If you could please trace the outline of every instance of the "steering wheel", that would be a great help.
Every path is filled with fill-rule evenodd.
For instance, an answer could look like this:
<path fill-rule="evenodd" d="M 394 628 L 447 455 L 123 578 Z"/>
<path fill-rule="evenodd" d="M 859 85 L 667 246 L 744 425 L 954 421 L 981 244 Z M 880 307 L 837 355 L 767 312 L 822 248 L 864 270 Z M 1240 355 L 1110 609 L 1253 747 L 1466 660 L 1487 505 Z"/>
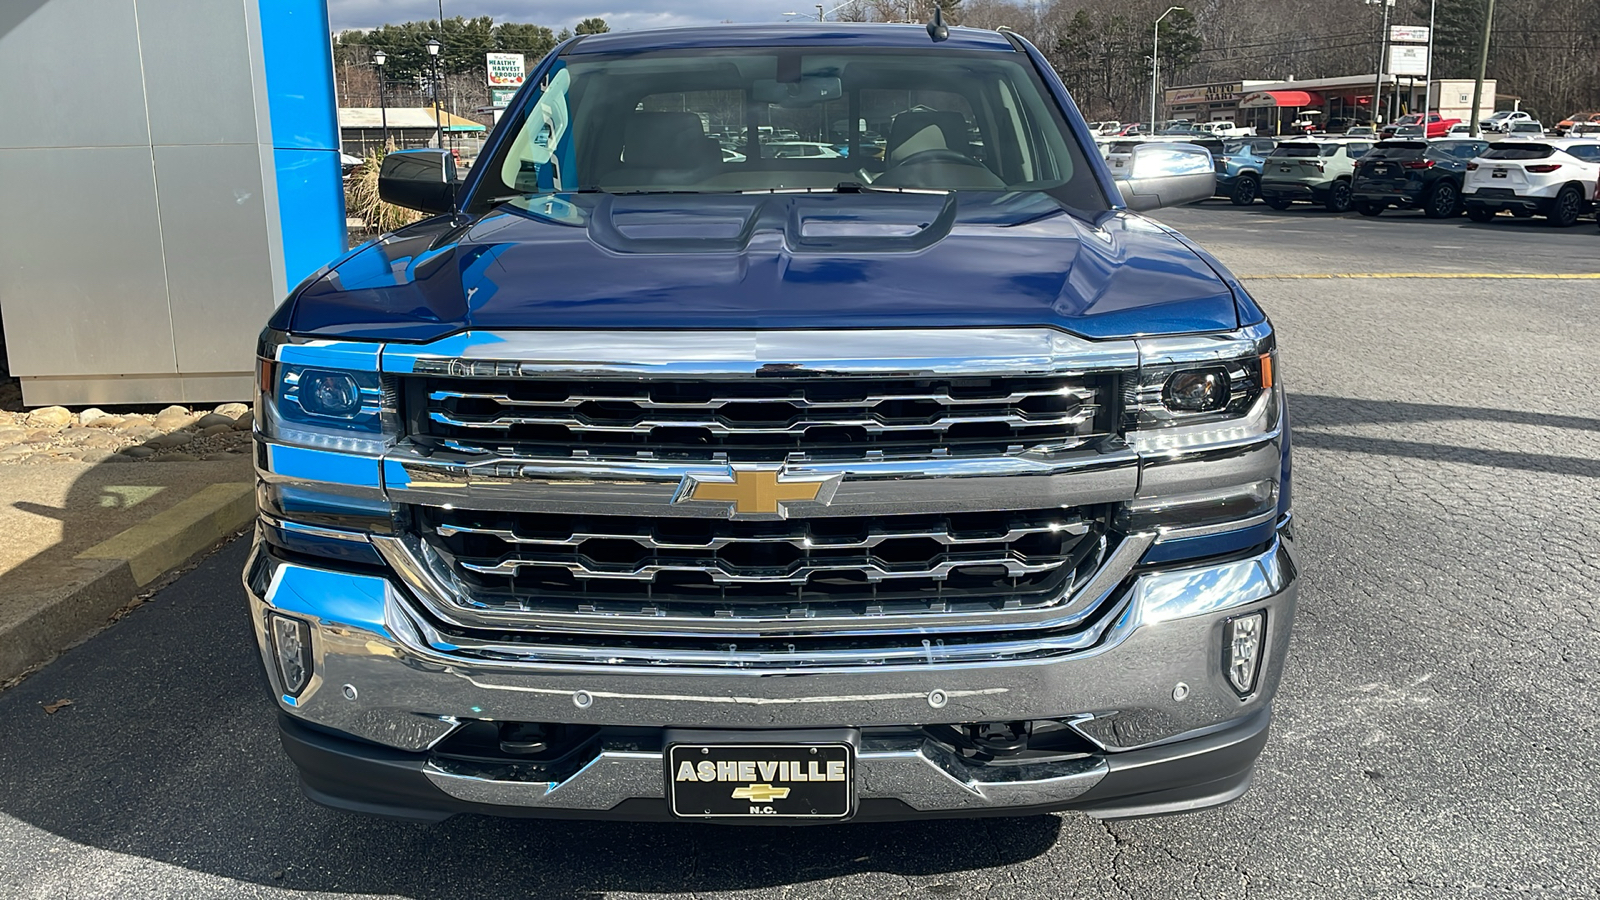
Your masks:
<path fill-rule="evenodd" d="M 932 148 L 914 153 L 895 163 L 894 168 L 899 168 L 911 165 L 930 163 L 949 163 L 974 167 L 988 168 L 982 163 L 959 151 L 946 148 Z"/>

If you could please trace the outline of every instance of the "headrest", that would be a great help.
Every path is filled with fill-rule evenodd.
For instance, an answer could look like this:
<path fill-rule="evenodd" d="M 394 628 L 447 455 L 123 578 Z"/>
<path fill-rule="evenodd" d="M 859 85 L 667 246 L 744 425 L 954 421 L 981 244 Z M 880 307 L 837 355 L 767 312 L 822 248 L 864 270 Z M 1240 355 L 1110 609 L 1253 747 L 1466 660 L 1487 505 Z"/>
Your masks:
<path fill-rule="evenodd" d="M 674 111 L 670 112 L 634 112 L 627 121 L 624 137 L 624 161 L 627 166 L 666 169 L 693 169 L 714 160 L 710 152 L 716 148 L 706 137 L 701 119 L 693 112 Z"/>
<path fill-rule="evenodd" d="M 920 110 L 901 113 L 894 118 L 887 143 L 889 161 L 895 162 L 916 153 L 931 149 L 951 149 L 966 153 L 970 144 L 966 119 L 961 113 L 953 111 Z"/>

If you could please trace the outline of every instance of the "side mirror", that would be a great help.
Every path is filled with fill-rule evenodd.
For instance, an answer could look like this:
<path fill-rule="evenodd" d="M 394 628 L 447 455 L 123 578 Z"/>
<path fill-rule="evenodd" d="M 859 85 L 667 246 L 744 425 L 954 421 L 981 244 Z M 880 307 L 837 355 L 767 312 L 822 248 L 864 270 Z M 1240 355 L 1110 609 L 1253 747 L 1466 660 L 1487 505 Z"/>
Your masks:
<path fill-rule="evenodd" d="M 1215 174 L 1212 156 L 1204 147 L 1185 143 L 1150 143 L 1135 146 L 1125 169 L 1127 176 L 1118 180 L 1117 185 L 1125 203 L 1130 210 L 1143 211 L 1192 203 L 1212 197 L 1215 192 Z"/>
<path fill-rule="evenodd" d="M 378 180 L 378 192 L 381 200 L 399 206 L 433 214 L 454 212 L 456 205 L 457 180 L 453 155 L 446 150 L 418 149 L 392 152 L 384 157 Z"/>

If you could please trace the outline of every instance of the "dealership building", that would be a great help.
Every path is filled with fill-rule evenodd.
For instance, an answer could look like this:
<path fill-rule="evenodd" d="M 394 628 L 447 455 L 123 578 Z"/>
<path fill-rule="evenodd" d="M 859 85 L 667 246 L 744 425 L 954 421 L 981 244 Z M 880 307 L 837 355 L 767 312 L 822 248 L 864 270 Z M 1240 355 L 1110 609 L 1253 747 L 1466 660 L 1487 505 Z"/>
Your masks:
<path fill-rule="evenodd" d="M 1295 122 L 1313 120 L 1325 128 L 1329 122 L 1348 124 L 1370 122 L 1374 91 L 1377 87 L 1381 122 L 1422 107 L 1425 79 L 1411 79 L 1404 76 L 1367 74 L 1303 80 L 1226 82 L 1169 88 L 1164 94 L 1168 118 L 1187 118 L 1197 122 L 1231 119 L 1238 124 L 1252 126 L 1265 135 L 1293 133 Z M 1435 80 L 1428 91 L 1428 106 L 1448 118 L 1471 119 L 1473 80 Z M 1495 81 L 1485 80 L 1479 115 L 1486 115 L 1496 108 Z"/>

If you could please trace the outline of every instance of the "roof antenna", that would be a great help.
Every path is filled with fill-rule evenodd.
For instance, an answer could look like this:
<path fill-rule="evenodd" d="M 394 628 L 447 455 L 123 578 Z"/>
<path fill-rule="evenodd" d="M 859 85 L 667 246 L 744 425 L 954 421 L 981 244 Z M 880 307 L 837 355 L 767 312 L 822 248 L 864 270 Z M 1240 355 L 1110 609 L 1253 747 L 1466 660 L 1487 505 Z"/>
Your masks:
<path fill-rule="evenodd" d="M 925 28 L 933 42 L 941 42 L 947 40 L 949 36 L 949 31 L 943 20 L 942 7 L 937 1 L 934 6 L 933 17 Z"/>

